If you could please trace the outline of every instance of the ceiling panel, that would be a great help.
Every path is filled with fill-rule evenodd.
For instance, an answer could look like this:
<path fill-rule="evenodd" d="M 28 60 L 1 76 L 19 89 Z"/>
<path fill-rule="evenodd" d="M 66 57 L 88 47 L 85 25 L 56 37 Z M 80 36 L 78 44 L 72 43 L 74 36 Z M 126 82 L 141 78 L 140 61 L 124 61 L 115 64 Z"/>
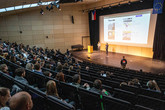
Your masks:
<path fill-rule="evenodd" d="M 5 8 L 15 6 L 28 4 L 37 3 L 40 1 L 38 0 L 0 0 L 0 9 L 3 8 Z M 100 1 L 102 0 L 83 0 L 83 2 L 75 2 L 81 4 L 86 4 Z M 60 0 L 61 3 L 72 3 L 76 0 Z M 42 2 L 55 1 L 53 0 L 42 0 Z"/>

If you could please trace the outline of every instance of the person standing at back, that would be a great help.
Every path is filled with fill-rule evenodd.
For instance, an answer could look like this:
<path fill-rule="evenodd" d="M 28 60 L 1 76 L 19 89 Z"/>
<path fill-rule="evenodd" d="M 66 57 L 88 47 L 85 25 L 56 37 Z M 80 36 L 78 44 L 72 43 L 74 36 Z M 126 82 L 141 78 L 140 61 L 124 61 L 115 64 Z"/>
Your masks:
<path fill-rule="evenodd" d="M 126 61 L 125 56 L 123 56 L 123 59 L 121 61 L 121 65 L 122 69 L 125 69 L 127 64 L 127 59 Z"/>
<path fill-rule="evenodd" d="M 106 44 L 106 48 L 105 46 L 106 52 L 107 57 L 108 55 L 108 48 L 109 46 L 107 42 Z"/>
<path fill-rule="evenodd" d="M 98 51 L 100 51 L 100 47 L 101 45 L 99 41 L 97 45 L 98 47 Z"/>

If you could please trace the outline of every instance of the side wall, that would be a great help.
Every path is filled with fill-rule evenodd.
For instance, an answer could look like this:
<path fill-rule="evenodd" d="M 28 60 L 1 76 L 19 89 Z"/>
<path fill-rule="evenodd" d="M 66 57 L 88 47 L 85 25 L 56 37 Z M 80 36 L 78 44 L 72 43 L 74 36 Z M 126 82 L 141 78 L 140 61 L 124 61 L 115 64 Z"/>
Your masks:
<path fill-rule="evenodd" d="M 14 42 L 23 43 L 27 45 L 35 45 L 43 47 L 46 47 L 54 49 L 59 49 L 59 48 L 63 51 L 64 51 L 68 48 L 69 50 L 71 47 L 71 45 L 77 44 L 81 44 L 82 42 L 82 36 L 89 36 L 89 28 L 88 13 L 83 14 L 82 11 L 80 11 L 82 7 L 80 6 L 75 6 L 71 5 L 73 6 L 63 6 L 61 12 L 56 9 L 52 10 L 54 11 L 49 11 L 44 8 L 44 15 L 40 15 L 40 9 L 37 9 L 33 11 L 30 11 L 17 14 L 12 14 L 14 15 L 0 17 L 0 38 L 2 38 L 2 40 L 9 40 L 10 42 Z M 74 25 L 72 22 L 72 18 L 71 16 L 75 17 L 74 18 Z M 19 32 L 22 31 L 22 33 Z M 45 37 L 48 36 L 48 38 Z"/>

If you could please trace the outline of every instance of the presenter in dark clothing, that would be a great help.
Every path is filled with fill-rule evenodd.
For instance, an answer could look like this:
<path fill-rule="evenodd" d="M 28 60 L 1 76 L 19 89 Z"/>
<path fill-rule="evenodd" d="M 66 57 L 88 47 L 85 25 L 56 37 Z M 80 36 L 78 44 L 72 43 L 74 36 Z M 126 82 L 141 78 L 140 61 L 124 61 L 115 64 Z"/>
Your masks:
<path fill-rule="evenodd" d="M 127 60 L 126 61 L 125 56 L 123 56 L 123 59 L 121 61 L 121 66 L 124 70 L 126 68 Z"/>
<path fill-rule="evenodd" d="M 108 43 L 106 43 L 106 54 L 108 57 L 108 47 L 109 47 Z"/>

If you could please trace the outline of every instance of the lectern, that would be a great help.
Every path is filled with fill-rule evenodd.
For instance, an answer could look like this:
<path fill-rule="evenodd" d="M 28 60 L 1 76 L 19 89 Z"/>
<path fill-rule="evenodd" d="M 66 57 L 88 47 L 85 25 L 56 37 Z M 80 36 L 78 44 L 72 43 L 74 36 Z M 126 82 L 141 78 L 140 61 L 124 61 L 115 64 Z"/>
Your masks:
<path fill-rule="evenodd" d="M 89 45 L 88 46 L 88 53 L 93 53 L 93 46 Z"/>

